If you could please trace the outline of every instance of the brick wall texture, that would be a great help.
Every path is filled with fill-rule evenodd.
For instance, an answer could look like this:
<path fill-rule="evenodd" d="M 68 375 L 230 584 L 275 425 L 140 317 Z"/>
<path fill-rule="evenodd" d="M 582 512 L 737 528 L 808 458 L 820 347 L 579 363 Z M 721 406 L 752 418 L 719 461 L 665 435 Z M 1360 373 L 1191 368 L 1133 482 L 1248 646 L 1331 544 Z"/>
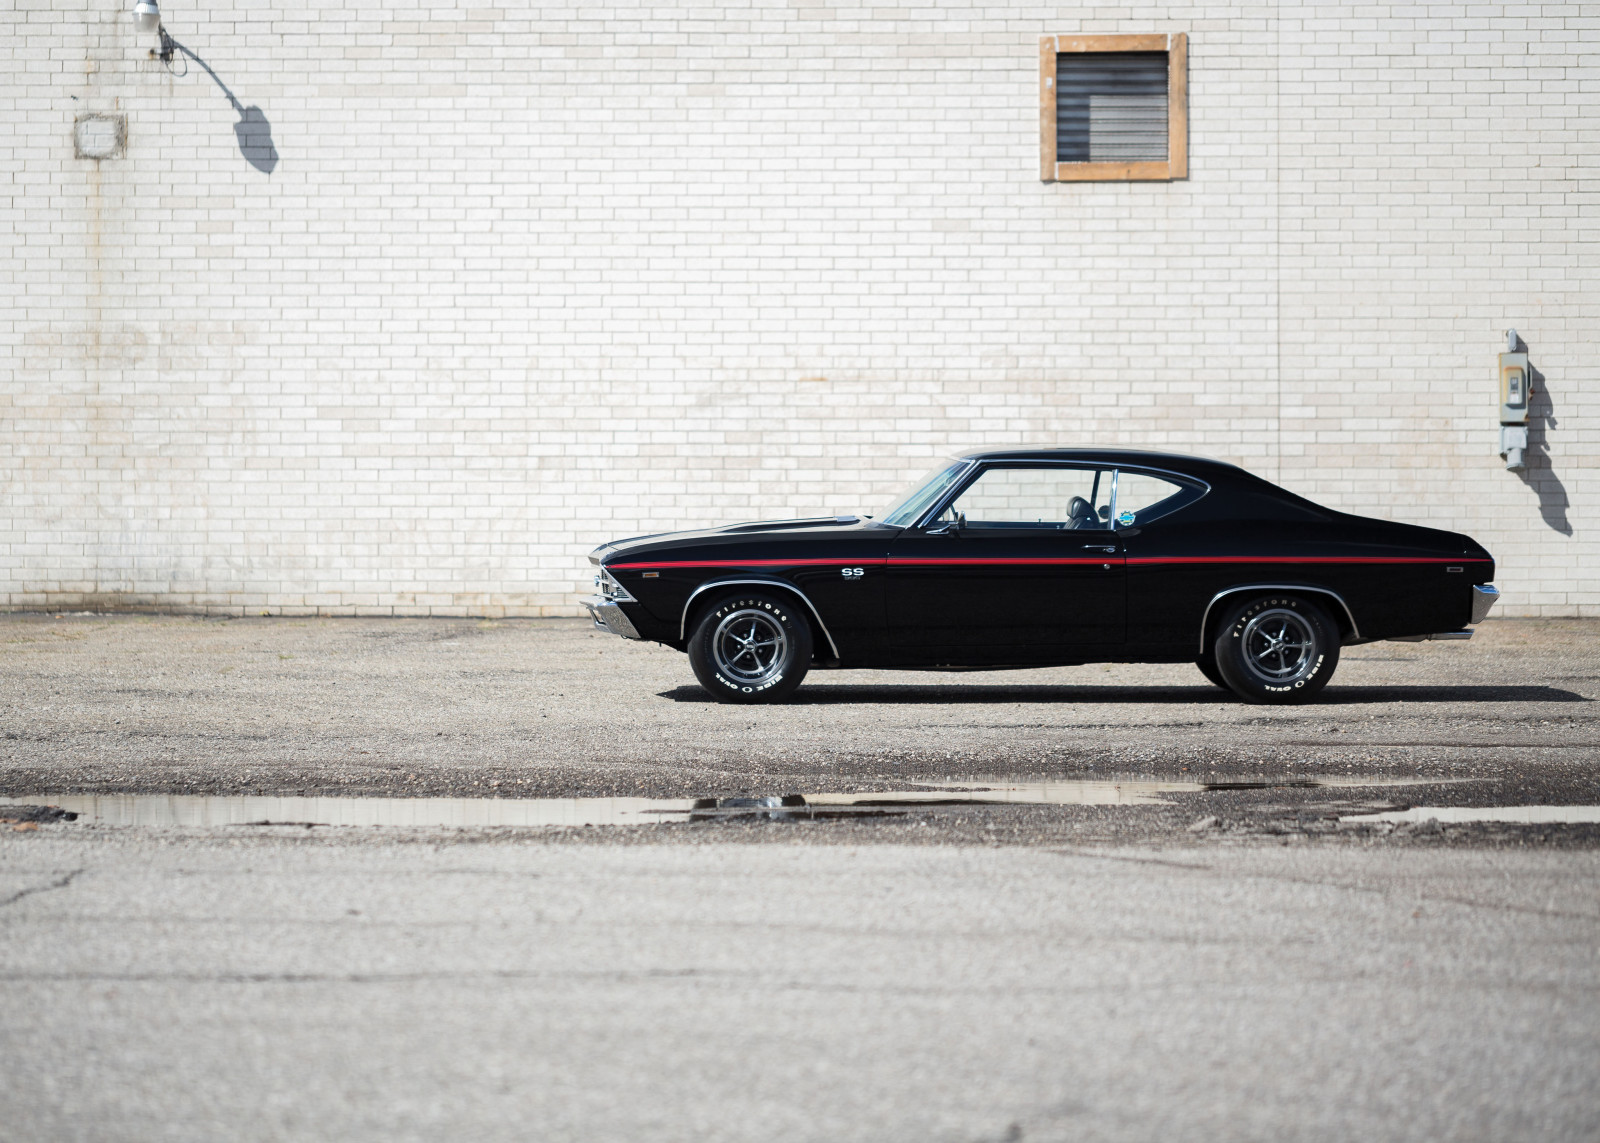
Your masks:
<path fill-rule="evenodd" d="M 813 7 L 789 2 L 481 7 L 314 0 L 288 7 L 231 0 L 162 0 L 167 30 L 185 49 L 165 68 L 121 0 L 14 0 L 0 60 L 0 607 L 154 606 L 254 613 L 574 614 L 594 543 L 639 532 L 868 507 L 952 449 L 1109 443 L 1220 455 L 1339 509 L 1470 532 L 1498 556 L 1506 614 L 1600 615 L 1600 10 L 1585 4 L 940 5 Z M 1049 32 L 1188 32 L 1191 177 L 1172 183 L 1040 183 L 1038 176 L 1038 37 Z M 1518 329 L 1540 374 L 1528 472 L 1506 472 L 1497 451 L 1496 361 L 1508 326 Z M 122 158 L 75 158 L 73 119 L 90 111 L 128 116 Z"/>

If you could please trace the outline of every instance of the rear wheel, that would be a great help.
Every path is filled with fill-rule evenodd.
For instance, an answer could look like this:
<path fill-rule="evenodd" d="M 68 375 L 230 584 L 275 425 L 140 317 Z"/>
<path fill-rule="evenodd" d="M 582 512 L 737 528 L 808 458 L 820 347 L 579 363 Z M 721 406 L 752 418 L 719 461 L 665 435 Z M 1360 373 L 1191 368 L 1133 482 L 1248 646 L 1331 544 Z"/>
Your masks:
<path fill-rule="evenodd" d="M 701 684 L 718 701 L 733 703 L 764 703 L 784 700 L 802 683 L 812 658 L 813 642 L 809 624 L 790 602 L 777 593 L 745 592 L 725 596 L 712 605 L 697 622 L 687 647 L 692 668 Z"/>
<path fill-rule="evenodd" d="M 1286 704 L 1305 702 L 1325 685 L 1337 666 L 1339 655 L 1338 629 L 1319 604 L 1293 593 L 1258 597 L 1236 606 L 1228 613 L 1214 643 L 1213 658 L 1226 687 L 1247 701 L 1268 704 Z"/>

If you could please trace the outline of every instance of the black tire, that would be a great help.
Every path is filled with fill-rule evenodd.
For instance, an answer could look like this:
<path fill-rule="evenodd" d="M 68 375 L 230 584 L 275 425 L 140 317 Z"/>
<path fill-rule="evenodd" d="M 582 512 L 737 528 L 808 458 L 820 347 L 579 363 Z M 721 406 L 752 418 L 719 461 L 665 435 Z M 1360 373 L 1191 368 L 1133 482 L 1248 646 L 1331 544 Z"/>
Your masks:
<path fill-rule="evenodd" d="M 1195 665 L 1208 681 L 1225 690 L 1230 689 L 1228 684 L 1219 671 L 1214 658 L 1209 656 L 1196 660 Z"/>
<path fill-rule="evenodd" d="M 1339 631 L 1326 612 L 1316 601 L 1290 593 L 1258 596 L 1233 607 L 1225 616 L 1214 643 L 1213 658 L 1226 686 L 1245 701 L 1262 704 L 1288 704 L 1305 702 L 1322 689 L 1334 672 L 1339 660 Z"/>
<path fill-rule="evenodd" d="M 792 601 L 781 594 L 747 591 L 720 597 L 700 615 L 688 642 L 688 655 L 697 680 L 718 701 L 730 703 L 772 703 L 788 698 L 803 681 L 812 659 L 813 639 L 808 621 Z"/>

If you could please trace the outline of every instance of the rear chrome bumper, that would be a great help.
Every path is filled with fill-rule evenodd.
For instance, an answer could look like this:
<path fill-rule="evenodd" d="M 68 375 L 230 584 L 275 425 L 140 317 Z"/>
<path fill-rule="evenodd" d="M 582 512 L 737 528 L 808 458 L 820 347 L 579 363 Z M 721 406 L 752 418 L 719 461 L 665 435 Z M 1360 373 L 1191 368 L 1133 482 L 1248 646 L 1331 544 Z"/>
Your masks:
<path fill-rule="evenodd" d="M 589 612 L 597 628 L 628 639 L 639 640 L 643 638 L 618 603 L 603 596 L 587 596 L 579 601 Z"/>
<path fill-rule="evenodd" d="M 1480 623 L 1497 601 L 1500 593 L 1493 585 L 1474 585 L 1470 623 L 1475 624 Z M 1471 638 L 1474 633 L 1470 630 L 1455 631 L 1397 638 L 1389 640 L 1395 642 L 1414 642 L 1444 640 L 1466 640 Z"/>

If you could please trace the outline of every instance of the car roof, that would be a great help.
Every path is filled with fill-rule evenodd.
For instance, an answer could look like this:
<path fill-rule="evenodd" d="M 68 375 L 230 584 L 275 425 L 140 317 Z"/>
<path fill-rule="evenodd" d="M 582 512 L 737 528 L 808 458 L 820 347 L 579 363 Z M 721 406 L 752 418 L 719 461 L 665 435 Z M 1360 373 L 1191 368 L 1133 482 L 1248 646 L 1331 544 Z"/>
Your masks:
<path fill-rule="evenodd" d="M 1225 475 L 1246 475 L 1245 470 L 1224 461 L 1190 455 L 1155 451 L 1113 448 L 1056 448 L 1050 449 L 984 450 L 960 454 L 959 459 L 989 461 L 1070 461 L 1127 465 L 1153 468 L 1202 477 Z"/>

